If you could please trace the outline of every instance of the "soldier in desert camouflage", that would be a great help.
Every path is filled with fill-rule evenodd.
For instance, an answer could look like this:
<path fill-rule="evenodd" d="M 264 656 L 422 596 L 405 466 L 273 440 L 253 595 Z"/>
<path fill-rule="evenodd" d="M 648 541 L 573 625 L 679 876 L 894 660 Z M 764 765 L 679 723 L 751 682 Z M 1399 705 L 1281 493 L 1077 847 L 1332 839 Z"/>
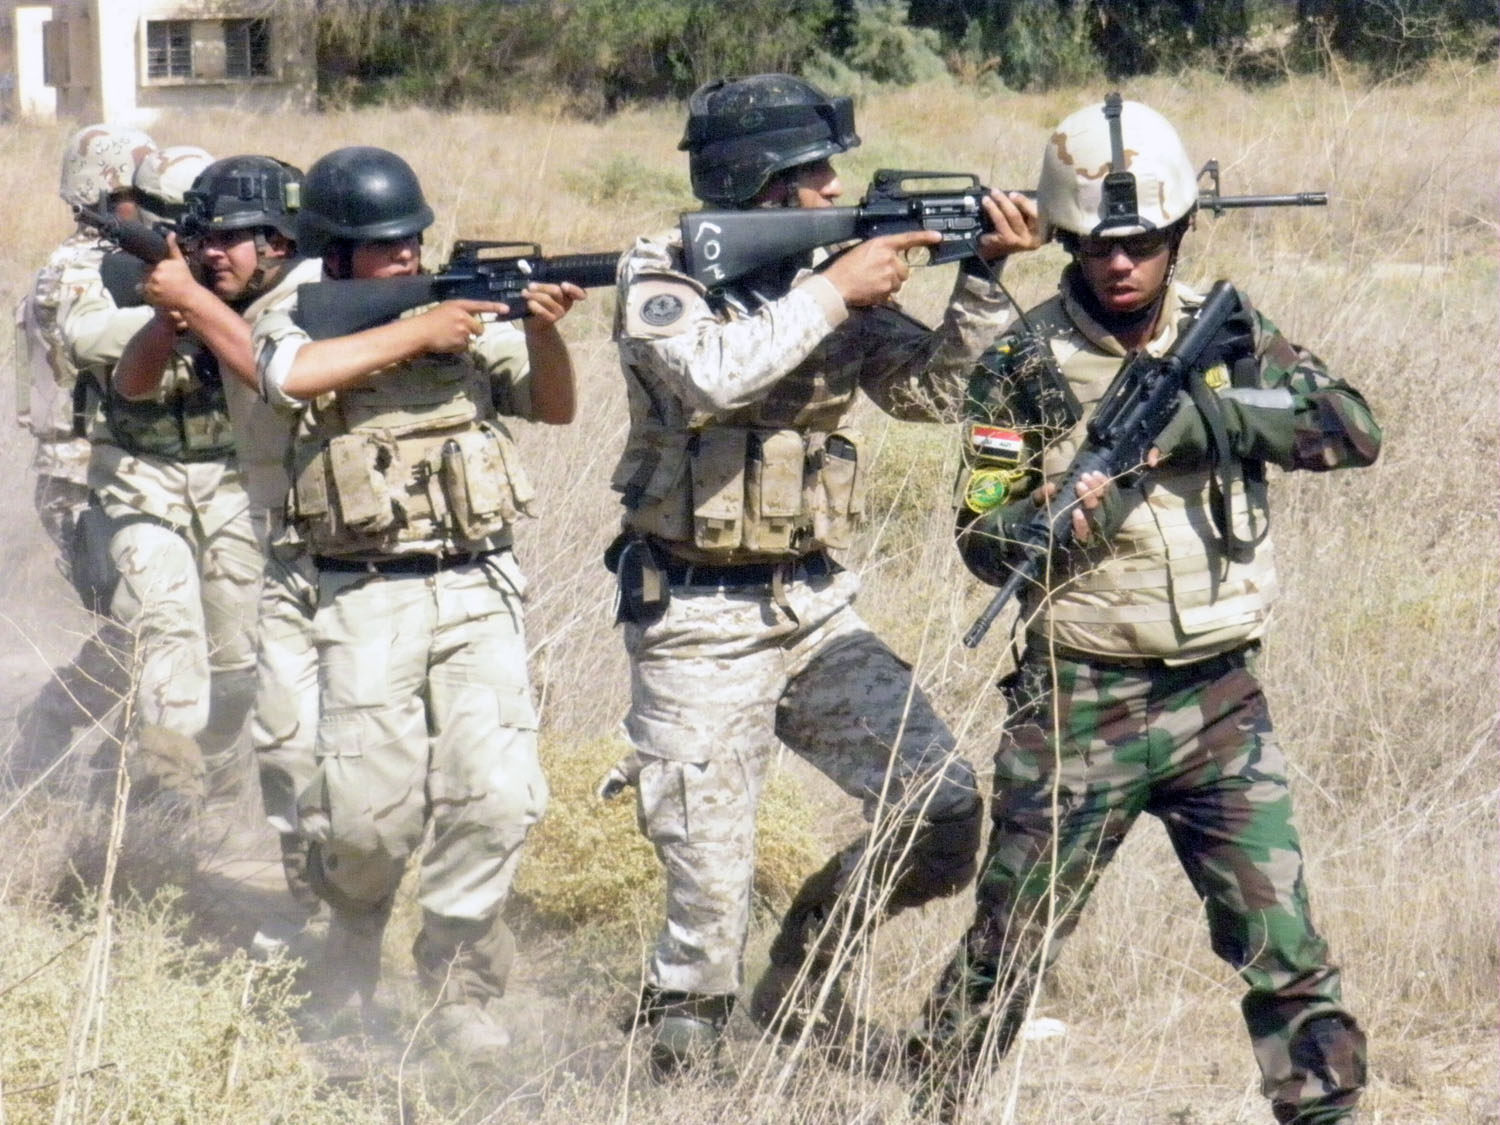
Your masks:
<path fill-rule="evenodd" d="M 162 313 L 138 333 L 114 376 L 117 390 L 151 398 L 178 359 L 209 348 L 218 359 L 225 407 L 233 428 L 236 462 L 248 502 L 248 518 L 265 564 L 256 619 L 255 702 L 249 729 L 268 820 L 277 831 L 293 906 L 268 914 L 252 941 L 252 950 L 269 957 L 299 935 L 319 903 L 306 878 L 306 844 L 297 832 L 296 795 L 312 780 L 317 719 L 317 672 L 311 637 L 312 589 L 305 559 L 269 548 L 282 531 L 285 499 L 290 486 L 288 463 L 297 414 L 263 399 L 249 333 L 262 314 L 294 301 L 299 286 L 321 278 L 321 262 L 297 256 L 295 219 L 301 170 L 265 155 L 241 155 L 216 161 L 200 173 L 189 191 L 191 240 L 187 256 L 173 252 L 148 273 L 142 285 L 144 300 Z"/>
<path fill-rule="evenodd" d="M 509 308 L 487 301 L 448 300 L 352 335 L 313 340 L 298 320 L 297 300 L 266 311 L 253 330 L 262 394 L 299 415 L 291 450 L 292 484 L 277 552 L 300 548 L 314 590 L 309 635 L 317 655 L 316 770 L 297 796 L 297 825 L 309 843 L 307 875 L 332 914 L 324 952 L 312 967 L 308 1028 L 325 1032 L 376 1016 L 381 941 L 406 864 L 420 852 L 422 921 L 412 952 L 434 1004 L 423 1025 L 434 1044 L 472 1062 L 496 1060 L 510 1041 L 498 1009 L 514 957 L 514 940 L 501 915 L 526 836 L 545 808 L 548 789 L 537 758 L 538 717 L 530 695 L 524 622 L 525 579 L 512 549 L 514 528 L 535 501 L 506 418 L 567 425 L 575 411 L 573 367 L 557 323 L 584 293 L 568 283 L 527 287 L 525 321 L 479 319 Z M 321 257 L 327 281 L 399 279 L 418 274 L 422 234 L 435 220 L 414 170 L 395 152 L 357 145 L 326 154 L 306 174 L 298 220 L 298 247 Z"/>
<path fill-rule="evenodd" d="M 1340 999 L 1340 977 L 1311 921 L 1285 763 L 1256 674 L 1257 656 L 1276 591 L 1263 466 L 1315 471 L 1370 465 L 1379 451 L 1380 432 L 1360 395 L 1251 308 L 1241 293 L 1237 330 L 1216 340 L 1203 367 L 1201 404 L 1185 398 L 1147 459 L 1153 470 L 1131 488 L 1086 473 L 1071 520 L 1081 545 L 1055 563 L 1046 589 L 1031 587 L 1021 611 L 1026 643 L 1017 671 L 1002 683 L 1009 718 L 996 760 L 992 834 L 978 882 L 976 918 L 928 1004 L 925 1030 L 912 1041 L 912 1059 L 926 1088 L 956 1113 L 989 1041 L 1003 1054 L 1022 1026 L 1040 976 L 1074 928 L 1094 885 L 1142 811 L 1160 818 L 1205 908 L 1214 951 L 1238 970 L 1249 988 L 1241 1007 L 1276 1121 L 1323 1125 L 1349 1117 L 1365 1078 L 1365 1036 Z M 1171 124 L 1144 104 L 1112 101 L 1115 125 L 1099 104 L 1064 119 L 1046 146 L 1038 196 L 1043 218 L 1071 257 L 1056 296 L 1026 316 L 1055 364 L 1028 362 L 1019 332 L 987 353 L 971 384 L 971 403 L 982 416 L 1037 399 L 1033 383 L 1060 375 L 1082 412 L 1072 426 L 1037 443 L 1043 482 L 1064 474 L 1088 418 L 1128 351 L 1165 352 L 1203 298 L 1171 279 L 1198 200 L 1195 169 Z M 958 538 L 965 561 L 986 582 L 1004 581 L 1014 526 L 1056 491 L 1046 484 L 1010 504 L 961 506 Z M 1105 173 L 1123 157 L 1125 180 L 1101 191 Z M 1227 497 L 1228 519 L 1213 518 L 1214 496 Z"/>
<path fill-rule="evenodd" d="M 90 419 L 89 484 L 109 522 L 108 555 L 119 577 L 109 597 L 109 612 L 127 634 L 125 658 L 132 672 L 131 701 L 122 749 L 140 798 L 162 797 L 163 805 L 191 816 L 212 796 L 230 797 L 244 772 L 236 748 L 253 695 L 255 599 L 262 565 L 238 468 L 218 358 L 193 335 L 183 336 L 179 352 L 175 320 L 145 304 L 121 304 L 128 296 L 112 292 L 98 269 L 69 268 L 62 273 L 58 320 L 70 359 L 99 386 L 98 404 Z M 214 158 L 197 146 L 174 146 L 149 155 L 135 175 L 144 218 L 177 221 L 187 212 L 186 191 Z M 140 373 L 141 331 L 164 343 Z M 225 308 L 226 318 L 239 324 L 238 315 Z"/>
<path fill-rule="evenodd" d="M 16 308 L 18 418 L 36 437 L 34 502 L 43 527 L 56 548 L 64 575 L 73 578 L 76 527 L 89 502 L 88 471 L 91 444 L 85 432 L 97 382 L 80 376 L 57 322 L 63 272 L 97 272 L 109 246 L 93 228 L 81 223 L 53 252 Z M 59 669 L 18 719 L 18 753 L 10 765 L 19 781 L 49 766 L 69 744 L 77 727 L 103 719 L 127 690 L 128 672 L 107 635 L 113 627 L 101 622 L 101 632 L 87 638 L 73 661 Z M 151 137 L 135 129 L 97 124 L 81 128 L 64 143 L 59 194 L 72 209 L 103 207 L 122 220 L 139 217 L 134 178 L 141 163 L 158 149 Z"/>
<path fill-rule="evenodd" d="M 839 852 L 799 892 L 772 949 L 772 966 L 754 991 L 751 1015 L 790 1030 L 812 1015 L 805 1004 L 833 968 L 841 917 L 857 935 L 872 918 L 956 892 L 971 876 L 981 817 L 974 776 L 904 662 L 873 634 L 851 607 L 860 583 L 827 552 L 848 547 L 861 515 L 869 451 L 851 419 L 859 390 L 896 418 L 932 422 L 956 407 L 963 375 L 1012 314 L 992 275 L 1005 255 L 1039 243 L 1031 203 L 996 193 L 983 202 L 996 231 L 982 241 L 983 258 L 960 272 L 941 326 L 931 331 L 889 301 L 909 275 L 903 252 L 937 240 L 925 232 L 871 239 L 814 272 L 810 259 L 774 261 L 741 283 L 707 291 L 684 274 L 678 236 L 641 238 L 622 261 L 616 334 L 629 396 L 631 429 L 612 484 L 622 495 L 624 529 L 606 558 L 620 580 L 624 641 L 632 663 L 632 701 L 624 729 L 635 751 L 606 780 L 605 792 L 637 786 L 640 824 L 667 871 L 667 919 L 649 963 L 639 1017 L 653 1026 L 652 1066 L 663 1077 L 713 1051 L 740 987 L 754 864 L 756 807 L 767 769 L 780 741 L 830 776 L 876 822 L 869 888 L 889 898 L 874 907 L 849 888 L 864 842 Z M 685 139 L 695 194 L 713 207 L 829 207 L 843 188 L 828 158 L 857 146 L 851 103 L 787 75 L 710 82 L 691 99 Z M 836 997 L 818 1027 L 836 1032 L 842 1012 Z"/>

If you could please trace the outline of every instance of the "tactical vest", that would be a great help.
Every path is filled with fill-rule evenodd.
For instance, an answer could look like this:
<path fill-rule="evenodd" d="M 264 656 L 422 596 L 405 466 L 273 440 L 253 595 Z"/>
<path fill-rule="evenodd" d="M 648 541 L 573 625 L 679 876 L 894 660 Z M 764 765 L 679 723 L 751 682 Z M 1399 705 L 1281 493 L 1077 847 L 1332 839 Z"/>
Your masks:
<path fill-rule="evenodd" d="M 421 550 L 472 550 L 490 544 L 530 509 L 534 495 L 511 436 L 497 418 L 488 375 L 465 356 L 427 355 L 382 371 L 364 385 L 341 391 L 309 408 L 307 424 L 294 445 L 294 482 L 287 513 L 314 554 L 371 557 Z"/>
<path fill-rule="evenodd" d="M 103 396 L 103 414 L 109 441 L 131 453 L 184 462 L 203 462 L 233 457 L 234 441 L 218 361 L 212 352 L 203 347 L 192 355 L 193 382 L 188 386 L 168 393 L 163 400 L 128 400 L 117 393 L 112 383 Z"/>
<path fill-rule="evenodd" d="M 861 434 L 844 423 L 858 388 L 859 365 L 839 360 L 854 344 L 857 318 L 832 331 L 797 368 L 776 383 L 764 399 L 727 415 L 681 414 L 680 403 L 667 404 L 647 373 L 627 367 L 632 426 L 626 449 L 611 484 L 624 495 L 626 529 L 667 541 L 674 555 L 692 561 L 720 563 L 794 558 L 822 548 L 846 549 L 863 515 L 865 476 Z"/>
<path fill-rule="evenodd" d="M 1070 578 L 1039 606 L 1034 594 L 1024 613 L 1031 631 L 1079 651 L 1124 657 L 1154 656 L 1171 661 L 1196 659 L 1234 648 L 1261 636 L 1277 589 L 1272 546 L 1266 538 L 1246 563 L 1235 563 L 1226 555 L 1209 513 L 1209 469 L 1174 471 L 1169 467 L 1152 471 L 1143 486 L 1145 501 L 1132 508 L 1107 547 L 1084 551 Z M 1088 418 L 1118 369 L 1122 359 L 1081 347 L 1076 334 L 1051 339 L 1052 350 Z M 1055 481 L 1066 469 L 1085 433 L 1086 420 L 1044 452 L 1043 473 Z M 1236 482 L 1231 495 L 1231 513 L 1238 533 L 1249 538 L 1251 517 L 1243 486 Z M 1169 330 L 1151 343 L 1153 353 L 1167 348 L 1176 337 Z"/>

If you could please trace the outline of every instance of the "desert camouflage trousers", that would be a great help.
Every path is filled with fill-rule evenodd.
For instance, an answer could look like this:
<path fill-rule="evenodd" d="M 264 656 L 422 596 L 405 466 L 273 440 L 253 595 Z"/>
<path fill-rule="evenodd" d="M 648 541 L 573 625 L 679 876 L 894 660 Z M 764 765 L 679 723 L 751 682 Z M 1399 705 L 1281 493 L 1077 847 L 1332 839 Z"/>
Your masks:
<path fill-rule="evenodd" d="M 1011 710 L 996 762 L 990 843 L 977 885 L 977 917 L 929 1003 L 928 1028 L 941 1056 L 977 1050 L 988 1031 L 1003 1051 L 1019 1028 L 1036 981 L 1075 927 L 1090 894 L 1140 812 L 1158 816 L 1205 909 L 1213 950 L 1237 969 L 1249 988 L 1241 1005 L 1266 1094 L 1280 1122 L 1340 1121 L 1351 1109 L 1365 1080 L 1365 1040 L 1341 1001 L 1339 974 L 1312 923 L 1284 761 L 1254 669 L 1254 648 L 1182 666 L 1118 666 L 1057 660 L 1055 675 L 1043 653 L 1028 652 L 1019 669 L 1001 685 Z"/>
<path fill-rule="evenodd" d="M 500 550 L 473 562 L 424 575 L 319 570 L 312 630 L 319 684 L 315 777 L 298 796 L 298 824 L 314 847 L 315 887 L 338 913 L 383 915 L 429 823 L 433 834 L 422 859 L 419 899 L 432 934 L 418 942 L 448 948 L 438 928 L 487 931 L 504 902 L 527 834 L 544 812 L 548 790 L 537 759 L 537 717 L 530 698 L 522 606 L 524 581 L 512 553 Z"/>
<path fill-rule="evenodd" d="M 269 513 L 252 512 L 266 559 L 258 606 L 254 701 L 250 718 L 250 741 L 267 821 L 279 835 L 284 872 L 290 893 L 301 908 L 309 914 L 317 909 L 318 899 L 307 880 L 307 844 L 297 828 L 297 796 L 313 782 L 317 768 L 315 751 L 318 715 L 317 658 L 312 639 L 312 622 L 317 589 L 316 573 L 308 556 L 270 547 Z"/>
<path fill-rule="evenodd" d="M 196 525 L 174 530 L 124 504 L 106 500 L 105 512 L 116 523 L 108 549 L 120 575 L 110 612 L 131 640 L 131 728 L 126 741 L 127 764 L 152 780 L 188 796 L 227 795 L 237 788 L 246 767 L 236 749 L 253 699 L 256 607 L 263 559 L 246 511 L 207 536 Z M 195 742 L 202 757 L 196 762 L 174 760 L 186 752 L 187 740 Z M 152 736 L 153 731 L 184 737 L 164 740 Z M 144 760 L 131 763 L 132 744 Z M 191 781 L 195 772 L 200 780 L 198 793 Z"/>
<path fill-rule="evenodd" d="M 253 513 L 266 559 L 258 603 L 254 702 L 250 719 L 250 742 L 256 761 L 267 820 L 282 836 L 297 832 L 296 796 L 312 782 L 316 772 L 315 752 L 318 717 L 318 664 L 312 638 L 312 625 L 317 591 L 317 575 L 308 557 L 269 546 L 270 532 L 262 531 L 267 513 Z"/>
<path fill-rule="evenodd" d="M 755 817 L 765 775 L 780 742 L 801 756 L 862 804 L 866 819 L 943 817 L 972 808 L 976 792 L 973 770 L 954 753 L 954 738 L 915 683 L 910 668 L 871 632 L 852 607 L 859 580 L 851 572 L 786 583 L 790 614 L 776 604 L 768 587 L 716 588 L 674 587 L 663 617 L 646 626 L 625 622 L 625 644 L 631 660 L 632 703 L 623 728 L 635 751 L 639 825 L 665 867 L 668 915 L 647 969 L 647 985 L 664 992 L 727 995 L 738 991 L 749 918 L 755 858 Z M 847 867 L 852 870 L 860 855 L 850 850 Z"/>

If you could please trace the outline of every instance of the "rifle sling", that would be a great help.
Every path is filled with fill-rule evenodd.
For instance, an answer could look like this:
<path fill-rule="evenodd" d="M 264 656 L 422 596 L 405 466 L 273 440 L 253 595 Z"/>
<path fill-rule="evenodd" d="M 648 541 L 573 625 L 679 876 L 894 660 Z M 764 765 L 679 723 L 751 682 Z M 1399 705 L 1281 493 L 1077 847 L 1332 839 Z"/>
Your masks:
<path fill-rule="evenodd" d="M 1269 513 L 1264 465 L 1260 460 L 1239 458 L 1231 448 L 1219 398 L 1207 385 L 1204 371 L 1195 368 L 1187 379 L 1188 393 L 1204 421 L 1210 436 L 1209 506 L 1211 518 L 1224 546 L 1226 555 L 1234 562 L 1246 563 L 1253 557 L 1255 549 L 1269 533 Z M 1235 532 L 1232 509 L 1232 487 L 1237 475 L 1243 482 L 1253 525 L 1259 513 L 1260 530 L 1248 539 L 1242 538 Z"/>

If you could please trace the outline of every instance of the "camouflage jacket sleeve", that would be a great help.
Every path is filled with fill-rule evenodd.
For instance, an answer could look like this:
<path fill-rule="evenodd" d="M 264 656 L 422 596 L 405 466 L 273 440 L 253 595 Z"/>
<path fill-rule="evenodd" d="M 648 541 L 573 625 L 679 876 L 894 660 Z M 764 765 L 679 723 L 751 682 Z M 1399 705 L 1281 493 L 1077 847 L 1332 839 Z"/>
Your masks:
<path fill-rule="evenodd" d="M 107 379 L 131 338 L 155 315 L 150 306 L 119 308 L 106 289 L 97 269 L 83 265 L 66 267 L 60 277 L 57 325 L 67 356 L 77 369 L 97 371 L 101 380 Z"/>
<path fill-rule="evenodd" d="M 1015 310 L 996 283 L 960 272 L 942 322 L 935 331 L 890 308 L 876 308 L 856 314 L 869 318 L 871 331 L 881 337 L 874 342 L 861 375 L 861 387 L 882 410 L 905 421 L 954 421 L 961 413 L 971 370 L 986 348 L 1010 326 Z"/>
<path fill-rule="evenodd" d="M 1378 456 L 1382 433 L 1362 395 L 1346 382 L 1333 378 L 1317 355 L 1288 341 L 1267 317 L 1255 311 L 1256 356 L 1259 362 L 1260 388 L 1227 390 L 1222 396 L 1228 428 L 1237 454 L 1271 462 L 1286 470 L 1322 471 L 1371 465 Z"/>
<path fill-rule="evenodd" d="M 678 270 L 675 247 L 662 239 L 640 239 L 622 262 L 616 339 L 623 364 L 649 370 L 656 380 L 666 385 L 694 412 L 723 415 L 761 400 L 774 384 L 798 366 L 847 314 L 842 299 L 827 280 L 813 274 L 800 279 L 788 293 L 748 314 L 718 313 L 709 305 L 706 290 Z"/>

